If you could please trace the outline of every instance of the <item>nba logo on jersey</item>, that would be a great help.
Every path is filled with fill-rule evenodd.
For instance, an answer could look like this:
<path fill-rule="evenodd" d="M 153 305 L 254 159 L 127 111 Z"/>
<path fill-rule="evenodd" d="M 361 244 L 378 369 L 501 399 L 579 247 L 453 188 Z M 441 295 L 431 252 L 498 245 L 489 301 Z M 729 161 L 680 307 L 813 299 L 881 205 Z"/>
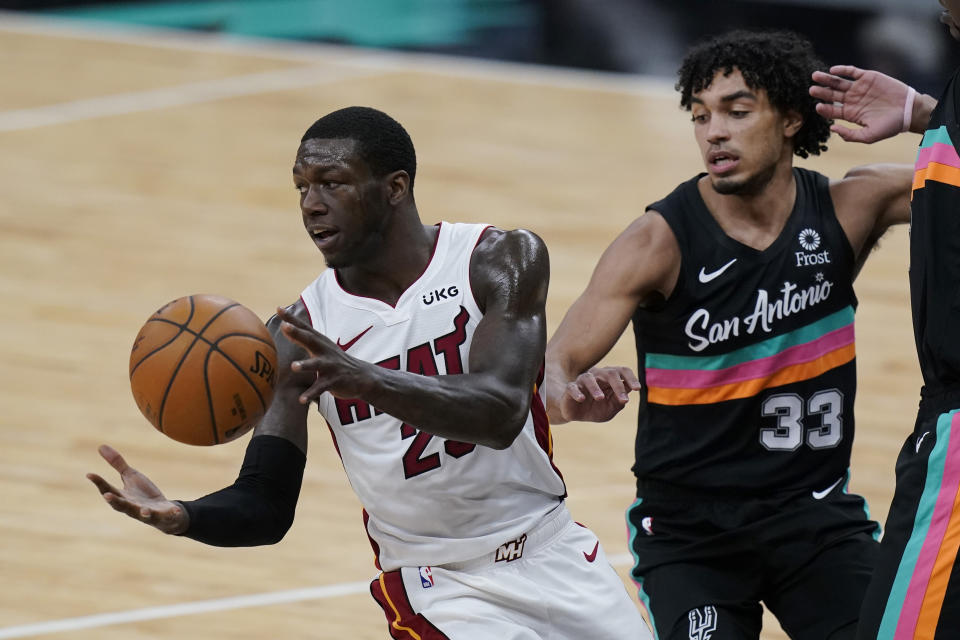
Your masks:
<path fill-rule="evenodd" d="M 652 524 L 653 518 L 648 516 L 642 518 L 641 522 L 641 526 L 647 535 L 650 536 L 654 535 L 652 528 Z"/>
<path fill-rule="evenodd" d="M 432 570 L 430 566 L 422 566 L 418 568 L 422 586 L 424 589 L 431 588 L 434 584 L 434 580 L 432 574 Z"/>

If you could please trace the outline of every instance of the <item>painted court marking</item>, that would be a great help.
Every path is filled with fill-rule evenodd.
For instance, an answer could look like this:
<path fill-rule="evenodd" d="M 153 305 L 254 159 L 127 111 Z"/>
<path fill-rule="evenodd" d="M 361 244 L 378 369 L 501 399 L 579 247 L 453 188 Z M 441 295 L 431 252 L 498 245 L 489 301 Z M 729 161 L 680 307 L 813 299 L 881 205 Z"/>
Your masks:
<path fill-rule="evenodd" d="M 0 640 L 36 636 L 66 631 L 70 631 L 220 611 L 290 603 L 311 600 L 320 600 L 351 595 L 369 593 L 369 580 L 314 587 L 190 602 L 69 618 L 0 628 Z M 608 556 L 609 563 L 615 567 L 633 566 L 633 556 L 625 553 Z"/>
<path fill-rule="evenodd" d="M 263 57 L 305 63 L 326 62 L 375 71 L 412 71 L 454 77 L 485 78 L 505 83 L 577 89 L 649 96 L 676 97 L 672 79 L 602 71 L 572 69 L 506 61 L 494 61 L 467 57 L 393 50 L 385 51 L 375 49 L 242 36 L 188 31 L 148 26 L 52 17 L 39 17 L 0 10 L 0 31 L 49 37 L 58 37 L 178 50 Z"/>
<path fill-rule="evenodd" d="M 369 581 L 363 581 L 315 587 L 191 602 L 70 618 L 37 623 L 0 628 L 0 639 L 18 638 L 128 623 L 219 611 L 311 600 L 324 599 L 367 592 L 369 588 Z"/>
<path fill-rule="evenodd" d="M 602 72 L 559 69 L 527 64 L 486 61 L 440 55 L 374 50 L 184 32 L 161 29 L 34 17 L 0 11 L 0 31 L 51 37 L 61 37 L 181 50 L 268 57 L 311 64 L 307 66 L 224 78 L 149 90 L 125 93 L 15 110 L 0 111 L 0 132 L 15 131 L 96 118 L 209 102 L 224 99 L 314 86 L 346 79 L 403 71 L 412 71 L 454 77 L 479 78 L 517 84 L 643 95 L 674 95 L 670 82 L 661 79 Z"/>
<path fill-rule="evenodd" d="M 16 131 L 83 120 L 210 102 L 223 99 L 310 87 L 355 77 L 380 75 L 372 70 L 338 69 L 327 67 L 298 67 L 184 84 L 151 90 L 123 93 L 17 110 L 0 111 L 0 131 Z"/>

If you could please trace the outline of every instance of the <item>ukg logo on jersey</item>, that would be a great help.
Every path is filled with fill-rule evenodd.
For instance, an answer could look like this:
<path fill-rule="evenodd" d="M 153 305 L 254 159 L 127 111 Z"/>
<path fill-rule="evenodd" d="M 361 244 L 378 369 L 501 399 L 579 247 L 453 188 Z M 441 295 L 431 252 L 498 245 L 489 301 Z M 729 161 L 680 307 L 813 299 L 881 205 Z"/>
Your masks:
<path fill-rule="evenodd" d="M 798 237 L 799 244 L 803 251 L 795 251 L 796 267 L 812 266 L 826 264 L 831 262 L 828 250 L 817 252 L 821 245 L 821 236 L 817 231 L 811 228 L 805 228 L 800 233 Z"/>
<path fill-rule="evenodd" d="M 421 294 L 421 301 L 423 306 L 429 306 L 433 304 L 455 300 L 459 293 L 458 287 L 455 284 L 429 290 Z"/>

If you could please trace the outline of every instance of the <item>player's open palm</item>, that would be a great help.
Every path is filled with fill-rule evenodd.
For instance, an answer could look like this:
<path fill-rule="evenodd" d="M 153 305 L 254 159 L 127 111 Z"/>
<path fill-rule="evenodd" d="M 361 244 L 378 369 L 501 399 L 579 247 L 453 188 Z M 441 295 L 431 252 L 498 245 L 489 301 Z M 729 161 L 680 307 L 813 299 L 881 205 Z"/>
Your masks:
<path fill-rule="evenodd" d="M 560 408 L 564 419 L 570 421 L 604 422 L 610 420 L 625 407 L 628 401 L 630 392 L 641 389 L 641 385 L 632 370 L 626 367 L 594 367 L 578 376 L 577 379 L 567 384 L 560 402 Z"/>
<path fill-rule="evenodd" d="M 904 110 L 911 90 L 909 86 L 896 79 L 876 71 L 860 69 L 849 65 L 838 65 L 830 68 L 830 73 L 815 71 L 812 78 L 815 83 L 809 91 L 812 96 L 824 102 L 816 105 L 817 112 L 825 118 L 850 122 L 860 126 L 858 130 L 834 123 L 830 129 L 846 141 L 871 143 L 897 135 L 904 129 Z"/>
<path fill-rule="evenodd" d="M 184 531 L 188 524 L 188 517 L 183 507 L 166 499 L 160 490 L 148 477 L 128 465 L 119 452 L 105 444 L 98 448 L 101 455 L 120 475 L 123 483 L 122 489 L 118 489 L 96 473 L 88 473 L 87 478 L 97 487 L 104 499 L 113 509 L 154 527 L 165 533 L 177 534 Z"/>

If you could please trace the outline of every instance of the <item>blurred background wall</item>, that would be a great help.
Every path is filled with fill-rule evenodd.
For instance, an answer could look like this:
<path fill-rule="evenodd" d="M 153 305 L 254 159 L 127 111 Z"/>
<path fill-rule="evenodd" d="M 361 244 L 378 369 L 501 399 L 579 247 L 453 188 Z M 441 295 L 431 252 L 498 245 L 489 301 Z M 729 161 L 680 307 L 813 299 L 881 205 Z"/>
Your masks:
<path fill-rule="evenodd" d="M 826 64 L 849 63 L 881 70 L 906 80 L 922 91 L 935 92 L 946 72 L 958 63 L 954 48 L 948 47 L 946 30 L 937 23 L 938 5 L 932 0 L 259 0 L 233 0 L 93 2 L 82 0 L 0 0 L 0 8 L 110 21 L 248 35 L 430 52 L 627 73 L 672 77 L 685 49 L 697 39 L 737 27 L 791 29 L 810 37 Z"/>

